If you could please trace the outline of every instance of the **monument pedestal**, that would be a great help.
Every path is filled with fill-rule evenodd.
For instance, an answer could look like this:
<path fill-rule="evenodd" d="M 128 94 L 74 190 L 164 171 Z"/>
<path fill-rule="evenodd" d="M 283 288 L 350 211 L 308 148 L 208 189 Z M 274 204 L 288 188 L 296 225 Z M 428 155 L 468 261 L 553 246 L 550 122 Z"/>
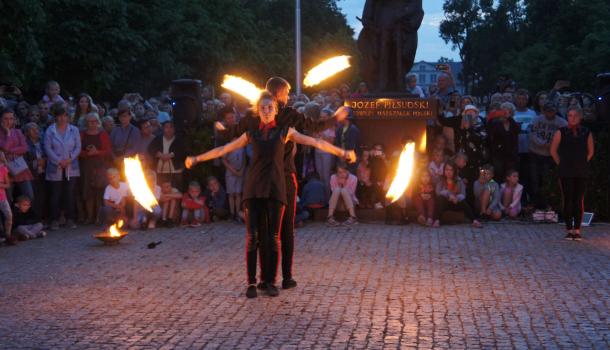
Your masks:
<path fill-rule="evenodd" d="M 427 120 L 436 118 L 437 110 L 437 99 L 410 98 L 411 95 L 388 94 L 384 95 L 371 95 L 360 98 L 351 98 L 345 101 L 345 105 L 352 108 L 355 122 L 360 130 L 360 144 L 369 148 L 378 143 L 384 145 L 387 154 L 391 154 L 396 150 L 401 151 L 406 140 L 411 139 L 416 142 L 418 149 L 426 136 Z"/>

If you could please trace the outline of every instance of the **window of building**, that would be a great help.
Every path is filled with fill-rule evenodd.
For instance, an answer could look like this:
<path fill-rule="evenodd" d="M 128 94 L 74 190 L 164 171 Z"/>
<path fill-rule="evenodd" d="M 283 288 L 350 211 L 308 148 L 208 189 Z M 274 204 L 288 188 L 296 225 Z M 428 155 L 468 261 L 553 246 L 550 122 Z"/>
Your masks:
<path fill-rule="evenodd" d="M 418 81 L 419 84 L 426 84 L 426 75 L 424 74 L 419 74 Z"/>
<path fill-rule="evenodd" d="M 431 82 L 433 82 L 437 81 L 437 76 L 436 74 L 432 74 L 431 77 Z"/>

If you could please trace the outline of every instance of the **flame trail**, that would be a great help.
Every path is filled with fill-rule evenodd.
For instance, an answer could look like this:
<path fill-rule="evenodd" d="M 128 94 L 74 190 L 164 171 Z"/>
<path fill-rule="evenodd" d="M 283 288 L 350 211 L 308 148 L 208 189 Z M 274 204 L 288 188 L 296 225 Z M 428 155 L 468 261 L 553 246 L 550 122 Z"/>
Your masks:
<path fill-rule="evenodd" d="M 303 85 L 306 87 L 310 87 L 316 85 L 339 72 L 344 70 L 350 67 L 351 65 L 349 61 L 350 56 L 344 56 L 339 56 L 333 57 L 324 61 L 320 64 L 310 70 L 306 75 L 303 81 Z"/>
<path fill-rule="evenodd" d="M 132 158 L 124 158 L 125 174 L 129 187 L 136 201 L 145 209 L 150 212 L 154 210 L 151 208 L 159 204 L 158 203 L 154 195 L 148 185 L 143 172 L 141 163 L 137 155 Z"/>
<path fill-rule="evenodd" d="M 263 90 L 259 88 L 254 84 L 240 77 L 235 76 L 231 75 L 225 75 L 223 82 L 221 86 L 226 89 L 234 92 L 244 97 L 253 104 L 255 104 Z"/>
<path fill-rule="evenodd" d="M 394 202 L 401 197 L 407 188 L 412 177 L 414 166 L 414 162 L 415 142 L 410 142 L 405 145 L 403 150 L 400 155 L 398 166 L 395 177 L 393 179 L 390 187 L 386 194 L 386 198 Z"/>

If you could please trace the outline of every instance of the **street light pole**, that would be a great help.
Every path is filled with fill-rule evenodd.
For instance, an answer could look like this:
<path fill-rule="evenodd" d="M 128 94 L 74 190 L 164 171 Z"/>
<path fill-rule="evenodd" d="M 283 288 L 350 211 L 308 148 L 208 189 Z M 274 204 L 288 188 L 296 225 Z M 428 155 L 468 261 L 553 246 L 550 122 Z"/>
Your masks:
<path fill-rule="evenodd" d="M 296 87 L 296 91 L 297 95 L 301 94 L 302 71 L 301 60 L 301 0 L 296 0 L 295 9 L 295 44 L 296 50 L 295 54 L 296 62 L 296 75 L 295 79 Z"/>

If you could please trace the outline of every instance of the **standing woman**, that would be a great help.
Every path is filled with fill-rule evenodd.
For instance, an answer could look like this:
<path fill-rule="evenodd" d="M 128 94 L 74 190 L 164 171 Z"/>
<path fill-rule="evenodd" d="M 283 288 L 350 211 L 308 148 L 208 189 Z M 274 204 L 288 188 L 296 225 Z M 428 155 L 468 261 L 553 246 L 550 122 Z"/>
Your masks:
<path fill-rule="evenodd" d="M 86 129 L 80 133 L 81 141 L 81 149 L 80 158 L 82 170 L 82 175 L 81 180 L 82 188 L 81 192 L 85 208 L 85 224 L 92 224 L 98 222 L 97 215 L 102 205 L 102 199 L 104 190 L 106 186 L 106 171 L 109 166 L 111 147 L 109 136 L 101 127 L 101 123 L 97 113 L 93 112 L 86 115 Z"/>
<path fill-rule="evenodd" d="M 77 180 L 80 176 L 80 171 L 78 157 L 81 151 L 81 143 L 80 134 L 78 128 L 69 124 L 69 118 L 66 104 L 62 102 L 58 102 L 51 107 L 55 122 L 45 131 L 44 146 L 48 158 L 46 172 L 46 179 L 49 183 L 50 190 L 51 224 L 51 230 L 57 230 L 59 227 L 59 220 L 62 208 L 66 219 L 66 226 L 70 228 L 76 228 L 75 219 L 75 196 Z"/>
<path fill-rule="evenodd" d="M 31 201 L 35 200 L 32 185 L 33 176 L 23 156 L 27 153 L 28 147 L 26 139 L 21 130 L 15 128 L 16 121 L 15 114 L 11 109 L 5 109 L 0 116 L 0 150 L 5 154 L 11 178 L 11 182 L 18 187 L 21 194 L 29 197 Z"/>
<path fill-rule="evenodd" d="M 582 239 L 580 230 L 584 206 L 584 196 L 588 164 L 594 154 L 594 143 L 591 131 L 587 128 L 581 125 L 583 113 L 580 107 L 570 107 L 567 112 L 568 126 L 561 128 L 555 132 L 551 145 L 550 152 L 553 159 L 558 166 L 561 187 L 563 198 L 563 214 L 567 229 L 566 239 L 578 241 Z"/>
<path fill-rule="evenodd" d="M 284 156 L 286 143 L 290 141 L 322 149 L 355 162 L 355 154 L 333 146 L 327 142 L 302 135 L 293 128 L 276 124 L 276 117 L 278 110 L 278 104 L 270 93 L 264 92 L 254 108 L 261 120 L 257 127 L 251 127 L 237 139 L 225 145 L 196 156 L 188 156 L 185 161 L 186 168 L 190 168 L 197 163 L 217 158 L 250 144 L 253 148 L 253 154 L 246 178 L 243 196 L 246 216 L 246 254 L 248 281 L 246 296 L 251 299 L 257 296 L 256 275 L 257 247 L 260 246 L 261 274 L 263 283 L 261 286 L 269 296 L 276 296 L 280 293 L 275 285 L 278 261 L 279 237 L 283 214 L 287 203 L 286 184 L 284 173 Z"/>

